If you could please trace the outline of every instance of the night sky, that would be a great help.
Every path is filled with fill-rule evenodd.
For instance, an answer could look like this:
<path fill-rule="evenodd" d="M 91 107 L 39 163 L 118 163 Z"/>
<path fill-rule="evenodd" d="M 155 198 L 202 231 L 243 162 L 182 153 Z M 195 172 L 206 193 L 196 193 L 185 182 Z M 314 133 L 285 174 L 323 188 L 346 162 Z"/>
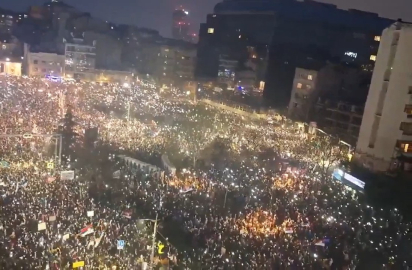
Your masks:
<path fill-rule="evenodd" d="M 65 0 L 66 3 L 86 12 L 90 12 L 93 16 L 116 23 L 121 23 L 130 24 L 142 27 L 146 27 L 158 30 L 163 36 L 170 37 L 171 33 L 171 12 L 181 4 L 189 11 L 192 22 L 192 32 L 198 34 L 199 24 L 205 21 L 207 14 L 212 12 L 214 5 L 221 0 L 200 1 L 178 0 Z M 323 0 L 322 2 L 337 4 L 341 8 L 345 9 L 352 8 L 378 13 L 380 16 L 394 19 L 401 18 L 405 21 L 412 21 L 412 0 Z M 17 11 L 25 11 L 31 5 L 41 5 L 46 0 L 0 0 L 0 7 Z"/>

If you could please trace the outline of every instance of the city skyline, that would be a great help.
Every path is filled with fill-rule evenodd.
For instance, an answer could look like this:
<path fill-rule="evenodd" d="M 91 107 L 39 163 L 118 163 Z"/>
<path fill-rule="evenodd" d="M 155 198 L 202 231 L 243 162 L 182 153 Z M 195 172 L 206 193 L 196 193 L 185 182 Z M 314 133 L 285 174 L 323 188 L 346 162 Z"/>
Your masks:
<path fill-rule="evenodd" d="M 129 24 L 158 30 L 160 34 L 167 37 L 171 37 L 171 28 L 172 14 L 177 6 L 182 5 L 190 11 L 191 28 L 190 31 L 197 34 L 201 23 L 205 22 L 207 14 L 212 13 L 214 6 L 221 0 L 214 0 L 200 3 L 196 3 L 185 0 L 163 1 L 165 0 L 143 1 L 119 0 L 118 1 L 100 0 L 88 0 L 86 1 L 76 0 L 63 1 L 83 11 L 88 12 L 93 16 L 119 24 Z M 393 19 L 401 18 L 405 21 L 412 21 L 412 16 L 409 11 L 412 9 L 412 2 L 404 0 L 396 0 L 391 2 L 367 0 L 362 2 L 351 0 L 343 2 L 339 0 L 318 1 L 337 5 L 340 9 L 356 9 L 378 13 L 381 17 L 385 17 Z M 42 0 L 3 0 L 0 7 L 17 11 L 26 11 L 29 6 L 40 5 L 48 1 Z"/>

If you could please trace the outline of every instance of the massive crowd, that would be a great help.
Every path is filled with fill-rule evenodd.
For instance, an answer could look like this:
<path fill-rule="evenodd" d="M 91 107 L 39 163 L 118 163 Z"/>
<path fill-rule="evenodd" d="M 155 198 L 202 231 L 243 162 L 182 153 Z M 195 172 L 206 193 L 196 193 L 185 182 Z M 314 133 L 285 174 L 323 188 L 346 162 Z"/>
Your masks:
<path fill-rule="evenodd" d="M 156 248 L 155 267 L 173 267 L 181 269 L 406 269 L 412 262 L 410 240 L 411 224 L 405 221 L 396 209 L 377 209 L 364 203 L 362 194 L 330 179 L 330 170 L 346 158 L 347 150 L 326 136 L 310 136 L 294 125 L 283 121 L 275 124 L 262 120 L 254 120 L 202 104 L 185 100 L 186 94 L 175 91 L 167 96 L 157 89 L 150 89 L 141 84 L 129 86 L 93 83 L 57 82 L 25 77 L 0 77 L 1 116 L 1 178 L 0 269 L 69 269 L 76 267 L 87 269 L 147 269 L 150 262 L 154 219 L 159 216 L 156 240 L 166 246 L 164 253 Z M 78 146 L 87 128 L 98 127 L 99 139 L 95 145 L 94 158 L 120 174 L 108 178 L 100 169 L 65 158 L 62 164 L 53 158 L 54 134 L 68 108 L 74 114 Z M 177 175 L 155 174 L 135 168 L 112 156 L 120 154 L 129 155 L 160 167 L 160 155 L 167 153 L 180 169 Z M 75 179 L 61 179 L 59 171 L 75 169 Z M 125 240 L 124 249 L 118 249 L 118 240 Z M 81 151 L 73 157 L 82 160 Z M 70 151 L 78 151 L 75 145 Z"/>

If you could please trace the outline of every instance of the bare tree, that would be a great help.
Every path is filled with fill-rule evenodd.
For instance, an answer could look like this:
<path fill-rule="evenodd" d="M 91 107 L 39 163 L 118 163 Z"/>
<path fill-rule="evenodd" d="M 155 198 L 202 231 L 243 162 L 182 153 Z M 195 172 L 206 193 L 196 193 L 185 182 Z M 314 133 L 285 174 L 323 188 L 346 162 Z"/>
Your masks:
<path fill-rule="evenodd" d="M 333 137 L 327 136 L 315 136 L 309 145 L 309 150 L 312 154 L 313 160 L 320 169 L 322 177 L 326 177 L 330 169 L 338 165 L 347 158 L 347 147 L 339 143 L 339 139 Z"/>

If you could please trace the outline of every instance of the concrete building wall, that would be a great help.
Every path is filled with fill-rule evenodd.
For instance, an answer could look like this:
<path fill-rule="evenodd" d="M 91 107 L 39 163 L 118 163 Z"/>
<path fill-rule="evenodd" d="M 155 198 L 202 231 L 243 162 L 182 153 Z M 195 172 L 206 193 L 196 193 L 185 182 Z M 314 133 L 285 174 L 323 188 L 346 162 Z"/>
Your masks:
<path fill-rule="evenodd" d="M 37 76 L 44 77 L 48 75 L 53 76 L 59 77 L 63 77 L 63 72 L 65 61 L 65 56 L 51 53 L 37 53 L 29 52 L 26 57 L 27 65 L 27 76 Z"/>
<path fill-rule="evenodd" d="M 309 112 L 311 100 L 311 95 L 314 93 L 316 85 L 318 72 L 316 70 L 312 70 L 300 68 L 296 68 L 294 79 L 292 87 L 290 99 L 288 109 L 288 115 L 292 117 L 295 116 L 299 118 L 307 116 Z M 301 120 L 306 120 L 305 118 Z"/>
<path fill-rule="evenodd" d="M 0 62 L 0 74 L 5 75 L 17 76 L 21 76 L 22 64 L 19 62 L 1 61 Z"/>
<path fill-rule="evenodd" d="M 379 169 L 375 164 L 381 166 L 382 160 L 387 166 L 383 170 L 388 169 L 391 160 L 395 154 L 395 146 L 399 140 L 412 142 L 412 134 L 407 136 L 401 128 L 401 123 L 412 125 L 412 120 L 405 112 L 405 104 L 411 104 L 412 68 L 412 25 L 397 22 L 383 31 L 367 100 L 365 107 L 356 151 L 363 156 L 376 160 L 376 162 L 371 162 L 370 166 Z"/>

